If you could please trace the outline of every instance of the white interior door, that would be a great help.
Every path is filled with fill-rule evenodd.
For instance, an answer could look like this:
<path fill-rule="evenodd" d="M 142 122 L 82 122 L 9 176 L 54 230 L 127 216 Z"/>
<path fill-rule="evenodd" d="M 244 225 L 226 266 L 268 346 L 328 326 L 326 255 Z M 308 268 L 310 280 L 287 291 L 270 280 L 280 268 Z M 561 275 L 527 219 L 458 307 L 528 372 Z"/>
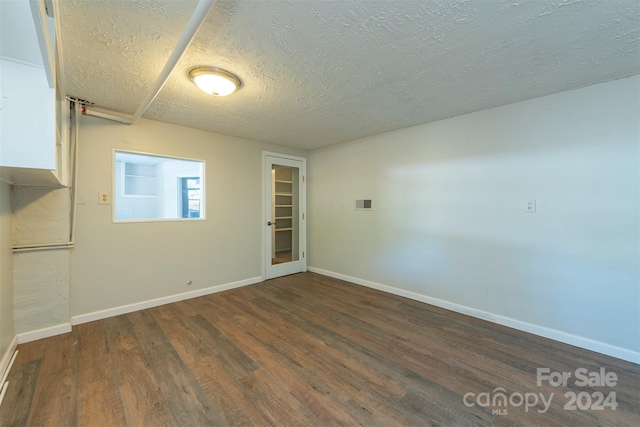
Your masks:
<path fill-rule="evenodd" d="M 306 159 L 272 153 L 264 153 L 264 239 L 264 249 L 265 279 L 306 271 Z"/>

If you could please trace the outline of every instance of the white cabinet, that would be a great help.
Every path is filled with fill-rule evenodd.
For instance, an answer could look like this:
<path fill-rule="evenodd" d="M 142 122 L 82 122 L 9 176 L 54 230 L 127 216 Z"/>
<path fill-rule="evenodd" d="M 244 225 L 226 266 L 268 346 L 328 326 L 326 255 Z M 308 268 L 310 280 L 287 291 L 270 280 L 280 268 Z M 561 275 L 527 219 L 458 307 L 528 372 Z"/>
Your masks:
<path fill-rule="evenodd" d="M 49 55 L 45 55 L 47 59 L 44 66 L 29 63 L 17 57 L 9 56 L 0 51 L 0 100 L 0 179 L 16 185 L 60 187 L 68 184 L 68 163 L 69 157 L 68 142 L 70 116 L 69 111 L 69 101 L 57 99 L 50 72 L 52 68 Z M 27 1 L 11 3 L 7 2 L 2 5 L 3 12 L 15 14 L 15 18 L 26 17 L 26 22 L 3 22 L 2 36 L 12 40 L 34 39 L 38 32 L 38 41 L 45 45 L 40 47 L 43 53 L 53 52 L 52 38 L 39 36 L 48 33 L 45 22 L 47 18 L 42 11 L 44 3 L 35 3 L 33 9 Z M 33 22 L 40 23 L 39 33 Z M 5 52 L 19 56 L 19 51 Z"/>
<path fill-rule="evenodd" d="M 2 59 L 0 63 L 1 80 L 0 141 L 0 165 L 12 167 L 26 167 L 42 169 L 55 169 L 55 96 L 54 89 L 49 88 L 44 70 L 42 69 Z"/>

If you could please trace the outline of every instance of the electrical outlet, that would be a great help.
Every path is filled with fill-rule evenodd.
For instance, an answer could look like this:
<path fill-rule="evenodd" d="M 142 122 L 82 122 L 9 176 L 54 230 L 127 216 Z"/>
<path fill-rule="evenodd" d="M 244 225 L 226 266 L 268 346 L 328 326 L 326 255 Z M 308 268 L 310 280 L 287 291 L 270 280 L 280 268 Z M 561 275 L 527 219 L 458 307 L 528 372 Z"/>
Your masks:
<path fill-rule="evenodd" d="M 526 206 L 526 212 L 536 213 L 536 200 L 532 199 L 533 200 L 528 200 Z"/>
<path fill-rule="evenodd" d="M 110 193 L 106 192 L 99 192 L 99 202 L 97 202 L 101 205 L 108 205 L 112 202 L 111 201 Z"/>

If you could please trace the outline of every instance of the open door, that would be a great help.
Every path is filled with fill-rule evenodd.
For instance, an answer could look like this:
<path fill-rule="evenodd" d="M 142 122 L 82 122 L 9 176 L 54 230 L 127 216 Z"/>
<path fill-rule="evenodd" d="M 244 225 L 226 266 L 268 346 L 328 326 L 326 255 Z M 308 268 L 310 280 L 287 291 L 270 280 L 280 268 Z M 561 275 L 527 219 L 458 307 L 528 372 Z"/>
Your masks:
<path fill-rule="evenodd" d="M 264 153 L 264 198 L 265 204 L 263 225 L 264 229 L 265 279 L 306 271 L 306 179 L 306 159 L 272 153 Z"/>

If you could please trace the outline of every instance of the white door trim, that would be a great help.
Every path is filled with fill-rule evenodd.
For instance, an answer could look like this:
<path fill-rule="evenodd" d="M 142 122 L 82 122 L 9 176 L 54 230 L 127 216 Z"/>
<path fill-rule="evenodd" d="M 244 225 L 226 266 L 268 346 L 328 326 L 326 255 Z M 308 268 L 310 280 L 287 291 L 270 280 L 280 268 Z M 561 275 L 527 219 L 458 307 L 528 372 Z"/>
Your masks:
<path fill-rule="evenodd" d="M 266 179 L 266 167 L 267 157 L 273 157 L 301 162 L 300 174 L 302 182 L 300 184 L 300 217 L 299 222 L 300 244 L 301 252 L 305 255 L 300 258 L 301 264 L 301 271 L 307 271 L 307 244 L 306 240 L 307 232 L 307 175 L 306 170 L 307 162 L 306 158 L 279 153 L 273 152 L 263 151 L 262 158 L 262 212 L 261 221 L 262 251 L 262 273 L 264 279 L 272 278 L 268 273 L 267 269 L 271 266 L 271 250 L 267 250 L 266 246 L 267 242 L 266 234 L 268 229 L 266 224 L 271 218 L 271 202 L 270 198 L 271 186 L 271 181 Z"/>

